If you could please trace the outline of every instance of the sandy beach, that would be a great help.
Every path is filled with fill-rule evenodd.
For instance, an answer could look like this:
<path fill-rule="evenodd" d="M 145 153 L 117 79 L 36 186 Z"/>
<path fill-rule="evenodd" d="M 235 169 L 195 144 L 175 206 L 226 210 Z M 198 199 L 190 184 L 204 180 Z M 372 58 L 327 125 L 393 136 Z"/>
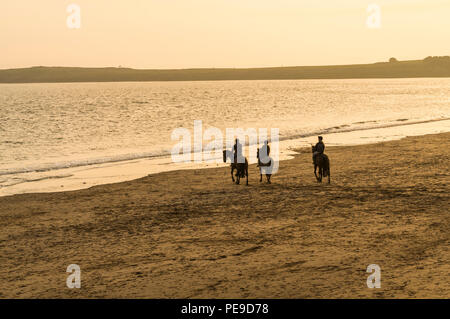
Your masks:
<path fill-rule="evenodd" d="M 326 148 L 331 161 L 332 185 L 317 183 L 314 178 L 310 149 L 303 149 L 294 159 L 281 162 L 279 173 L 273 177 L 273 184 L 260 183 L 256 165 L 250 167 L 250 186 L 232 184 L 228 168 L 175 171 L 151 175 L 134 181 L 98 186 L 83 190 L 57 193 L 25 194 L 0 198 L 0 266 L 0 298 L 434 298 L 450 298 L 450 220 L 449 216 L 450 198 L 450 132 L 368 145 Z M 82 289 L 67 289 L 66 284 L 66 267 L 77 263 L 81 268 Z M 371 263 L 381 266 L 381 289 L 368 289 L 366 269 Z"/>

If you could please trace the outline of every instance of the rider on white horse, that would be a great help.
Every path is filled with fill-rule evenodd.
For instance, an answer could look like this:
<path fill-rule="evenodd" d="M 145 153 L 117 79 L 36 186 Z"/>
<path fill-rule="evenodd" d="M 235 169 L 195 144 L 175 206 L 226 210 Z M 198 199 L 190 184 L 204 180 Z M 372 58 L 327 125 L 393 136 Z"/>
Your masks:
<path fill-rule="evenodd" d="M 258 151 L 258 156 L 257 156 L 259 160 L 258 162 L 258 166 L 260 166 L 260 163 L 264 164 L 268 164 L 270 161 L 269 154 L 270 156 L 270 147 L 267 140 L 266 141 L 265 139 L 264 144 Z"/>

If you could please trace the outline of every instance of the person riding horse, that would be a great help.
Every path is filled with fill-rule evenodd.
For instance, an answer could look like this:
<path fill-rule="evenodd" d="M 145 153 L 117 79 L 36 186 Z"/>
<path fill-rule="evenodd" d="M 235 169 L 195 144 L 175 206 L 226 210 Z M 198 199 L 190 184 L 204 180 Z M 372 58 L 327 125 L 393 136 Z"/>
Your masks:
<path fill-rule="evenodd" d="M 232 181 L 235 182 L 235 179 L 233 175 L 234 170 L 236 170 L 236 184 L 239 184 L 241 178 L 246 177 L 246 185 L 248 185 L 248 159 L 243 156 L 242 151 L 242 144 L 240 144 L 238 139 L 236 139 L 235 144 L 232 151 L 228 150 L 223 150 L 223 162 L 226 163 L 228 158 L 231 162 L 231 173 Z"/>
<path fill-rule="evenodd" d="M 322 136 L 319 136 L 318 139 L 319 139 L 318 143 L 314 146 L 312 146 L 313 158 L 314 169 L 314 173 L 318 182 L 322 182 L 322 178 L 324 177 L 328 177 L 328 183 L 332 182 L 331 181 L 330 166 L 330 162 L 328 156 L 324 154 L 325 147 Z M 317 175 L 317 168 L 319 168 L 319 175 Z"/>
<path fill-rule="evenodd" d="M 322 156 L 324 153 L 325 148 L 325 144 L 323 142 L 323 138 L 322 136 L 318 136 L 318 142 L 315 146 L 315 150 L 313 154 L 313 164 L 316 164 L 317 162 L 317 156 Z"/>
<path fill-rule="evenodd" d="M 260 182 L 262 182 L 262 175 L 265 174 L 267 179 L 267 181 L 270 185 L 271 181 L 270 180 L 272 173 L 272 161 L 270 157 L 269 158 L 270 151 L 270 147 L 267 140 L 266 141 L 265 139 L 264 144 L 261 148 L 257 150 L 257 156 L 258 162 L 257 167 L 259 167 L 260 173 Z"/>
<path fill-rule="evenodd" d="M 262 166 L 264 166 L 260 164 L 268 164 L 269 160 L 270 161 L 269 157 L 270 153 L 270 147 L 267 140 L 265 140 L 264 143 L 264 145 L 258 150 L 257 157 L 259 159 L 257 167 Z"/>

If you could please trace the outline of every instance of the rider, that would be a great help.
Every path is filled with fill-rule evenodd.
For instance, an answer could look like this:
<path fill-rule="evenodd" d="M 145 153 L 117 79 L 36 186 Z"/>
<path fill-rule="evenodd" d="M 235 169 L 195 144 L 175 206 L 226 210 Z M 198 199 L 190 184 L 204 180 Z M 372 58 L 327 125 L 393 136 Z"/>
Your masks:
<path fill-rule="evenodd" d="M 316 158 L 318 154 L 322 155 L 324 153 L 325 147 L 324 143 L 323 142 L 323 138 L 322 136 L 318 136 L 318 142 L 315 146 L 315 152 L 313 154 L 313 163 L 315 163 Z"/>
<path fill-rule="evenodd" d="M 236 138 L 235 141 L 235 143 L 233 147 L 234 163 L 243 163 L 242 158 L 242 144 L 240 143 L 238 138 Z"/>
<path fill-rule="evenodd" d="M 258 154 L 258 157 L 262 163 L 267 164 L 267 158 L 269 157 L 270 153 L 270 147 L 267 140 L 266 141 L 265 139 L 264 144 L 261 148 Z M 262 158 L 262 162 L 261 160 Z"/>

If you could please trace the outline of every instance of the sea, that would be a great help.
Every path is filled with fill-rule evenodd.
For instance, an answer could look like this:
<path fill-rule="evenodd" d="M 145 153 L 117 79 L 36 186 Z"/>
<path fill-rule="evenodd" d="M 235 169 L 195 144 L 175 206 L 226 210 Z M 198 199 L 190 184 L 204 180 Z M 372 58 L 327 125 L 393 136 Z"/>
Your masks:
<path fill-rule="evenodd" d="M 292 157 L 299 148 L 307 147 L 322 135 L 327 146 L 367 144 L 403 138 L 409 136 L 446 132 L 450 132 L 450 78 L 419 78 L 413 79 L 288 80 L 160 82 L 75 83 L 39 84 L 0 84 L 0 196 L 19 194 L 75 190 L 105 184 L 131 180 L 164 171 L 222 166 L 227 164 L 217 162 L 199 163 L 174 163 L 170 153 L 177 141 L 171 139 L 175 129 L 184 128 L 193 133 L 194 121 L 202 121 L 203 130 L 213 127 L 225 133 L 227 128 L 279 129 L 280 171 L 283 160 Z"/>

